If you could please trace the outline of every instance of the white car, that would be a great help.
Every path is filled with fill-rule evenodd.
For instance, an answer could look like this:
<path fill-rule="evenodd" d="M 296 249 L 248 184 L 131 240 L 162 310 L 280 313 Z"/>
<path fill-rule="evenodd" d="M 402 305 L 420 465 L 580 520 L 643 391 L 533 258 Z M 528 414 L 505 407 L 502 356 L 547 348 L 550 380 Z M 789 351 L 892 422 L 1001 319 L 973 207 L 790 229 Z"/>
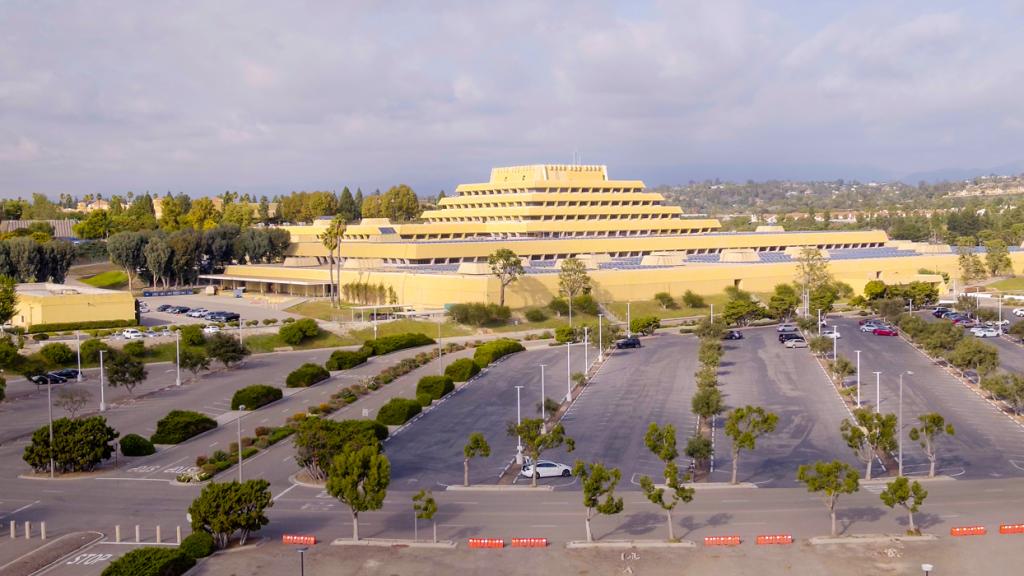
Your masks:
<path fill-rule="evenodd" d="M 197 308 L 189 311 L 186 316 L 193 318 L 200 318 L 204 317 L 208 310 L 204 308 Z"/>
<path fill-rule="evenodd" d="M 801 338 L 795 338 L 784 341 L 784 346 L 787 348 L 807 348 L 808 345 L 805 339 Z"/>
<path fill-rule="evenodd" d="M 537 463 L 538 478 L 553 477 L 570 477 L 572 474 L 572 468 L 567 465 L 545 460 L 539 460 Z M 532 478 L 533 474 L 533 464 L 527 463 L 522 467 L 521 475 L 528 478 Z"/>
<path fill-rule="evenodd" d="M 203 328 L 203 332 L 206 334 L 211 335 L 221 332 L 221 330 L 218 326 L 214 325 L 209 325 Z"/>
<path fill-rule="evenodd" d="M 831 339 L 837 339 L 842 338 L 838 330 L 832 330 L 830 331 L 825 331 L 821 333 L 821 336 Z"/>
<path fill-rule="evenodd" d="M 782 324 L 777 327 L 777 332 L 781 333 L 788 332 L 797 332 L 797 326 L 793 324 Z"/>
<path fill-rule="evenodd" d="M 971 329 L 973 335 L 979 338 L 993 337 L 997 337 L 1001 334 L 1000 330 L 995 328 L 985 327 L 978 327 Z"/>
<path fill-rule="evenodd" d="M 1024 317 L 1024 308 L 1017 308 L 1013 310 L 1013 314 L 1016 316 L 1020 317 Z"/>
<path fill-rule="evenodd" d="M 883 327 L 884 325 L 878 322 L 870 321 L 860 326 L 860 331 L 866 333 L 872 333 L 875 329 Z"/>
<path fill-rule="evenodd" d="M 130 340 L 137 339 L 141 339 L 145 337 L 143 333 L 137 329 L 131 328 L 130 329 L 126 329 L 121 332 L 121 336 L 126 339 Z"/>

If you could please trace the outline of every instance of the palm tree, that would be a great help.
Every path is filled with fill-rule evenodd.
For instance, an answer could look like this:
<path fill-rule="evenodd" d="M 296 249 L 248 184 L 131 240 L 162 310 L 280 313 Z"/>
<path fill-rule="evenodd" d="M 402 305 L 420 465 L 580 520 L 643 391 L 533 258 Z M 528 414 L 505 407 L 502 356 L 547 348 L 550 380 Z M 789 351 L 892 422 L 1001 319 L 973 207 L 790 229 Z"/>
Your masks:
<path fill-rule="evenodd" d="M 342 234 L 345 228 L 345 223 L 342 217 L 336 216 L 331 222 L 325 232 L 318 237 L 330 255 L 329 266 L 329 270 L 331 289 L 331 293 L 330 297 L 332 306 L 340 306 L 340 300 L 338 292 L 338 285 L 340 282 L 340 264 L 337 263 L 340 256 L 340 247 Z M 337 265 L 337 274 L 335 274 L 335 268 Z"/>

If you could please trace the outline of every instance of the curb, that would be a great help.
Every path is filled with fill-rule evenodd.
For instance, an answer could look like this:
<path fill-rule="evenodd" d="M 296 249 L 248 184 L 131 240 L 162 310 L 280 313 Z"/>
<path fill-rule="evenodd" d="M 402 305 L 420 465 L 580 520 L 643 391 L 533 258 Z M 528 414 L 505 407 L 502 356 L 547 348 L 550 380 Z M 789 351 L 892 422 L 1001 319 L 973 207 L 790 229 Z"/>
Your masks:
<path fill-rule="evenodd" d="M 923 477 L 911 476 L 904 476 L 910 481 L 926 482 L 941 481 L 954 481 L 958 480 L 954 477 L 946 475 L 936 475 L 935 477 L 921 476 Z M 893 476 L 891 477 L 875 477 L 869 480 L 861 480 L 860 485 L 883 485 L 896 479 L 899 476 Z"/>
<path fill-rule="evenodd" d="M 452 541 L 441 541 L 435 542 L 410 540 L 408 539 L 363 539 L 356 541 L 350 539 L 338 538 L 331 542 L 330 546 L 353 546 L 376 547 L 402 547 L 417 548 L 440 549 L 456 549 L 457 545 Z"/>
<path fill-rule="evenodd" d="M 316 483 L 298 480 L 298 472 L 288 477 L 289 482 L 295 485 L 312 488 L 324 489 L 327 483 Z"/>
<path fill-rule="evenodd" d="M 856 544 L 867 544 L 901 542 L 916 542 L 937 541 L 938 537 L 933 534 L 925 534 L 918 536 L 888 534 L 866 534 L 844 537 L 813 537 L 808 540 L 813 545 Z"/>
<path fill-rule="evenodd" d="M 759 489 L 759 486 L 750 482 L 742 482 L 735 484 L 724 482 L 712 482 L 708 483 L 686 483 L 684 486 L 698 490 L 705 490 L 738 489 L 742 488 L 751 489 Z M 664 487 L 664 485 L 655 485 L 658 487 Z"/>
<path fill-rule="evenodd" d="M 616 549 L 633 548 L 695 548 L 696 544 L 692 541 L 688 540 L 681 540 L 677 542 L 673 542 L 653 540 L 612 540 L 610 541 L 597 541 L 593 542 L 581 541 L 570 541 L 566 543 L 566 549 L 573 549 L 610 548 Z"/>
<path fill-rule="evenodd" d="M 497 485 L 483 484 L 479 485 L 464 486 L 460 485 L 450 485 L 445 488 L 446 491 L 464 491 L 469 492 L 473 491 L 484 492 L 536 492 L 540 493 L 553 491 L 555 486 L 547 485 L 541 485 L 534 487 L 527 485 Z"/>

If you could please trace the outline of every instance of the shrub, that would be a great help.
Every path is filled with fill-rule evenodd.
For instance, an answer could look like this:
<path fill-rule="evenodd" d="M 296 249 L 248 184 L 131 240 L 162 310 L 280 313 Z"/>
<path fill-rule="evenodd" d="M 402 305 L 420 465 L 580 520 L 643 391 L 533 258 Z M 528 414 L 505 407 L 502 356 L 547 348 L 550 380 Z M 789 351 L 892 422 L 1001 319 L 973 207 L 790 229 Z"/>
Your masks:
<path fill-rule="evenodd" d="M 127 456 L 145 456 L 150 455 L 156 452 L 154 445 L 148 439 L 136 434 L 128 434 L 120 440 L 121 453 Z"/>
<path fill-rule="evenodd" d="M 296 431 L 292 428 L 287 426 L 283 426 L 274 429 L 269 435 L 268 438 L 270 445 L 274 444 L 287 437 L 293 434 Z"/>
<path fill-rule="evenodd" d="M 632 332 L 642 334 L 652 334 L 654 330 L 660 327 L 660 319 L 655 316 L 646 316 L 631 319 L 630 328 Z"/>
<path fill-rule="evenodd" d="M 332 354 L 324 366 L 329 370 L 333 371 L 350 369 L 361 364 L 365 363 L 369 356 L 366 349 L 361 349 L 357 351 L 336 350 Z"/>
<path fill-rule="evenodd" d="M 525 318 L 530 322 L 542 322 L 547 320 L 547 316 L 544 311 L 538 308 L 533 308 L 526 311 Z"/>
<path fill-rule="evenodd" d="M 49 469 L 52 455 L 57 473 L 91 471 L 102 461 L 109 458 L 115 452 L 115 446 L 111 444 L 118 436 L 117 431 L 107 425 L 105 418 L 98 416 L 73 419 L 61 418 L 52 422 L 53 440 L 51 445 L 49 427 L 45 425 L 36 430 L 32 435 L 30 443 L 25 447 L 22 459 L 38 472 Z"/>
<path fill-rule="evenodd" d="M 71 363 L 76 357 L 75 353 L 70 347 L 63 343 L 48 343 L 41 348 L 40 354 L 43 359 L 48 363 L 52 365 L 63 365 Z"/>
<path fill-rule="evenodd" d="M 445 370 L 445 376 L 449 377 L 455 382 L 465 382 L 480 372 L 480 368 L 471 358 L 463 358 L 455 361 L 448 365 Z"/>
<path fill-rule="evenodd" d="M 573 298 L 573 313 L 577 312 L 584 313 L 596 316 L 599 312 L 597 302 L 591 294 L 583 294 Z"/>
<path fill-rule="evenodd" d="M 182 326 L 180 330 L 180 339 L 182 344 L 193 346 L 199 346 L 204 344 L 205 338 L 202 329 L 199 325 L 191 324 L 190 325 Z"/>
<path fill-rule="evenodd" d="M 178 548 L 193 559 L 203 558 L 213 553 L 215 549 L 213 537 L 208 533 L 204 531 L 198 531 L 191 534 L 184 539 Z"/>
<path fill-rule="evenodd" d="M 271 386 L 259 384 L 260 385 L 251 385 L 238 390 L 234 394 L 231 401 L 231 409 L 236 410 L 243 404 L 247 410 L 254 410 L 282 398 L 283 394 L 281 389 Z"/>
<path fill-rule="evenodd" d="M 477 347 L 474 353 L 474 362 L 481 368 L 485 367 L 499 358 L 517 352 L 526 350 L 519 342 L 509 339 L 499 339 L 481 345 Z"/>
<path fill-rule="evenodd" d="M 282 324 L 287 324 L 292 323 L 296 321 L 296 319 L 292 317 L 287 317 L 282 320 Z"/>
<path fill-rule="evenodd" d="M 1 402 L 5 399 L 6 381 L 4 378 L 0 377 L 0 402 Z"/>
<path fill-rule="evenodd" d="M 555 329 L 555 338 L 556 342 L 562 344 L 562 343 L 575 342 L 576 337 L 575 330 L 568 326 L 562 326 Z"/>
<path fill-rule="evenodd" d="M 422 407 L 426 407 L 432 404 L 434 399 L 429 393 L 423 392 L 417 392 L 416 396 L 416 400 Z"/>
<path fill-rule="evenodd" d="M 480 302 L 473 303 L 455 304 L 449 307 L 449 315 L 457 322 L 461 324 L 471 324 L 479 326 L 507 321 L 511 315 L 510 309 L 506 306 L 501 306 L 493 303 L 487 304 Z"/>
<path fill-rule="evenodd" d="M 45 333 L 44 333 L 33 334 L 32 339 L 35 341 L 45 341 L 49 339 L 49 334 Z"/>
<path fill-rule="evenodd" d="M 660 292 L 655 294 L 654 298 L 659 304 L 663 309 L 674 309 L 678 307 L 678 306 L 674 298 L 667 292 Z"/>
<path fill-rule="evenodd" d="M 434 400 L 439 399 L 454 390 L 454 383 L 451 377 L 445 376 L 430 375 L 422 377 L 419 381 L 416 388 L 417 397 L 422 393 L 428 394 Z"/>
<path fill-rule="evenodd" d="M 687 290 L 684 294 L 682 300 L 685 305 L 690 308 L 703 308 L 707 306 L 703 297 L 695 293 L 691 290 Z"/>
<path fill-rule="evenodd" d="M 247 320 L 246 322 L 245 320 L 245 325 L 250 327 L 259 325 L 259 321 L 257 320 Z"/>
<path fill-rule="evenodd" d="M 305 318 L 300 320 L 286 324 L 279 329 L 279 337 L 286 343 L 290 345 L 297 345 L 305 340 L 316 337 L 320 334 L 320 329 L 315 320 L 309 318 Z"/>
<path fill-rule="evenodd" d="M 158 422 L 156 432 L 149 438 L 154 444 L 177 444 L 204 432 L 218 427 L 216 421 L 202 414 L 193 411 L 173 410 Z"/>
<path fill-rule="evenodd" d="M 376 420 L 382 424 L 387 425 L 402 425 L 417 414 L 421 412 L 422 408 L 418 401 L 405 398 L 397 397 L 392 399 L 379 409 Z"/>
<path fill-rule="evenodd" d="M 429 345 L 436 343 L 434 339 L 421 333 L 406 333 L 395 335 L 382 337 L 377 339 L 367 340 L 363 345 L 362 350 L 369 351 L 370 355 L 382 355 L 399 350 L 415 347 Z"/>
<path fill-rule="evenodd" d="M 145 343 L 140 340 L 133 340 L 122 346 L 122 351 L 132 357 L 137 358 L 144 356 L 146 349 Z"/>
<path fill-rule="evenodd" d="M 565 299 L 561 298 L 553 298 L 549 303 L 547 307 L 553 312 L 559 315 L 563 315 L 568 314 L 568 310 L 569 308 L 568 303 Z"/>
<path fill-rule="evenodd" d="M 101 576 L 181 576 L 195 565 L 195 559 L 184 551 L 174 548 L 145 547 L 136 549 L 109 564 L 103 571 Z"/>
<path fill-rule="evenodd" d="M 317 364 L 309 363 L 305 363 L 287 376 L 286 383 L 287 387 L 291 388 L 298 387 L 306 387 L 329 378 L 330 374 L 325 368 Z"/>
<path fill-rule="evenodd" d="M 126 319 L 124 320 L 92 321 L 82 322 L 60 323 L 51 323 L 35 324 L 28 328 L 28 333 L 55 332 L 78 330 L 86 330 L 102 328 L 114 328 L 131 327 L 136 326 L 137 322 L 135 319 Z"/>
<path fill-rule="evenodd" d="M 278 320 L 277 318 L 266 318 L 261 322 L 265 325 L 270 325 L 275 324 L 279 321 Z"/>

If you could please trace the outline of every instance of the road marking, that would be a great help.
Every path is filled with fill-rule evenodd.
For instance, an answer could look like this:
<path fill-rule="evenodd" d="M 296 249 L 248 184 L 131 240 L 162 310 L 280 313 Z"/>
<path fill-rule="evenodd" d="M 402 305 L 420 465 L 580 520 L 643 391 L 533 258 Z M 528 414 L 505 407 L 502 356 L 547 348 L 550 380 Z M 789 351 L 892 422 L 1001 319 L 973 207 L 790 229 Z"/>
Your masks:
<path fill-rule="evenodd" d="M 722 503 L 744 503 L 749 502 L 749 500 L 743 499 L 724 499 L 726 500 L 721 500 Z"/>
<path fill-rule="evenodd" d="M 289 487 L 280 493 L 276 496 L 272 498 L 272 501 L 276 501 L 282 497 L 293 489 L 300 485 L 294 484 Z"/>
<path fill-rule="evenodd" d="M 219 444 L 219 443 L 217 440 L 209 445 L 211 448 Z"/>
<path fill-rule="evenodd" d="M 1 515 L 0 514 L 0 518 L 4 518 L 21 512 L 41 502 L 37 500 L 30 503 L 7 514 Z"/>
<path fill-rule="evenodd" d="M 558 528 L 558 526 L 556 525 L 536 524 L 538 525 L 531 525 L 528 527 L 533 528 Z"/>

